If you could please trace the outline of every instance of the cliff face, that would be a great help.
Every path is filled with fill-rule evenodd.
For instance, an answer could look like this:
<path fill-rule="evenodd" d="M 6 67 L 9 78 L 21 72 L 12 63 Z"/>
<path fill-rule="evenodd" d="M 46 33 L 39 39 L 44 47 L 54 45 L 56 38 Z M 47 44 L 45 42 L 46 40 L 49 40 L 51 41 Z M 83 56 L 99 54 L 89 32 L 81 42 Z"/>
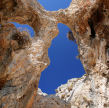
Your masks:
<path fill-rule="evenodd" d="M 71 103 L 72 108 L 100 108 L 109 107 L 109 5 L 108 0 L 72 0 L 70 6 L 66 9 L 61 10 L 52 12 L 47 11 L 35 0 L 1 0 L 0 3 L 0 64 L 0 108 L 30 108 L 34 107 L 39 108 L 68 108 L 70 107 L 67 103 L 62 100 L 63 99 Z M 67 92 L 60 87 L 56 95 L 62 99 L 55 97 L 45 97 L 37 95 L 38 84 L 40 77 L 41 72 L 49 65 L 48 50 L 50 46 L 52 39 L 58 34 L 57 23 L 62 23 L 67 25 L 72 31 L 77 44 L 78 44 L 79 56 L 80 59 L 83 64 L 86 74 L 83 78 L 74 80 L 71 81 L 72 85 Z M 35 34 L 34 38 L 30 38 L 29 34 L 25 32 L 21 32 L 15 28 L 13 24 L 10 24 L 10 22 L 17 22 L 23 24 L 27 24 L 34 28 Z M 60 89 L 64 95 L 62 97 Z M 53 104 L 49 104 L 50 99 Z M 71 93 L 66 97 L 69 92 Z M 41 104 L 44 103 L 44 106 Z M 40 102 L 37 100 L 41 100 Z"/>
<path fill-rule="evenodd" d="M 83 78 L 78 79 L 74 78 L 76 79 L 71 79 L 66 83 L 68 84 L 62 85 L 55 91 L 57 91 L 56 96 L 59 96 L 60 98 L 61 99 L 71 103 L 71 108 L 108 108 L 109 106 L 109 92 L 108 83 L 106 86 L 106 80 L 107 79 L 103 78 L 96 76 L 97 77 L 89 76 L 88 80 L 86 76 L 81 77 Z"/>

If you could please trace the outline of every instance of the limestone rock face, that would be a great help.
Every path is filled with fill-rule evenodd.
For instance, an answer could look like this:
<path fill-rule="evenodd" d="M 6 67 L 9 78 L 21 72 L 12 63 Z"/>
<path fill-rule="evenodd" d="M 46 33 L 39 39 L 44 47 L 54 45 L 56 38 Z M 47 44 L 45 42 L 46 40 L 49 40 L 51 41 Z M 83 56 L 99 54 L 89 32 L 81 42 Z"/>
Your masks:
<path fill-rule="evenodd" d="M 57 88 L 56 93 L 57 91 L 56 96 L 60 97 L 60 99 L 67 101 L 65 102 L 70 102 L 71 104 L 71 108 L 79 108 L 77 107 L 84 108 L 108 108 L 109 106 L 109 87 L 108 89 L 107 85 L 104 85 L 106 81 L 106 79 L 101 79 L 98 77 L 93 78 L 93 79 L 89 77 L 87 80 L 87 76 L 83 76 L 82 78 L 76 79 L 77 78 L 73 79 L 72 79 L 67 82 L 67 84 L 61 85 L 61 86 Z"/>
<path fill-rule="evenodd" d="M 41 89 L 38 88 L 37 95 L 37 96 L 33 105 L 33 108 L 71 108 L 71 104 L 70 103 L 60 99 L 58 96 L 52 95 L 47 95 L 47 94 L 42 92 Z"/>
<path fill-rule="evenodd" d="M 46 108 L 69 108 L 69 101 L 72 108 L 109 108 L 109 5 L 108 0 L 72 0 L 72 1 L 69 7 L 65 9 L 61 9 L 57 11 L 50 12 L 45 10 L 36 0 L 0 0 L 0 108 L 33 108 L 37 107 Z M 62 86 L 57 89 L 57 95 L 62 99 L 60 99 L 55 96 L 42 96 L 37 94 L 38 84 L 40 77 L 41 72 L 49 65 L 48 50 L 50 46 L 51 42 L 58 34 L 58 29 L 56 24 L 61 23 L 66 24 L 70 28 L 74 35 L 75 40 L 78 45 L 79 57 L 87 74 L 80 79 L 75 79 L 68 82 L 68 87 L 64 87 Z M 10 22 L 16 22 L 22 24 L 27 24 L 33 28 L 35 32 L 34 38 L 30 38 L 29 34 L 25 32 L 21 32 L 15 28 L 15 26 Z M 65 99 L 68 103 L 64 102 Z M 60 89 L 62 92 L 61 94 Z"/>

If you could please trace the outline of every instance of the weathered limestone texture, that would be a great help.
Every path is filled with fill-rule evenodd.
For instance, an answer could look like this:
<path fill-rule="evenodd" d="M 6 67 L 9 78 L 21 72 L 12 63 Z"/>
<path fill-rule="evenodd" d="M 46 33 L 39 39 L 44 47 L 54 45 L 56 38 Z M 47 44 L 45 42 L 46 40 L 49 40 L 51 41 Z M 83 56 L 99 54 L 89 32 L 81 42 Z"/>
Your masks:
<path fill-rule="evenodd" d="M 67 84 L 63 85 L 60 86 L 56 91 L 56 96 L 59 96 L 60 98 L 61 99 L 71 103 L 71 108 L 109 108 L 109 103 L 108 105 L 109 99 L 108 99 L 109 97 L 109 89 L 106 84 L 105 86 L 104 83 L 106 82 L 105 78 L 103 79 L 98 78 L 100 77 L 93 77 L 93 79 L 91 78 L 92 76 L 88 79 L 86 79 L 86 76 L 81 77 L 83 78 L 77 79 L 73 79 L 69 80 Z"/>
<path fill-rule="evenodd" d="M 67 102 L 63 100 L 60 100 L 58 96 L 52 95 L 48 95 L 45 93 L 43 93 L 38 87 L 37 95 L 36 99 L 33 105 L 33 108 L 71 108 L 71 107 L 70 103 Z"/>
<path fill-rule="evenodd" d="M 50 12 L 45 10 L 36 0 L 0 0 L 0 108 L 70 108 L 68 107 L 75 108 L 109 108 L 109 0 L 73 0 L 68 8 L 57 11 Z M 49 65 L 48 50 L 50 46 L 51 42 L 58 34 L 58 30 L 57 25 L 58 23 L 62 23 L 67 25 L 72 31 L 77 44 L 78 44 L 79 57 L 87 74 L 80 79 L 75 79 L 68 82 L 68 87 L 58 87 L 56 96 L 40 96 L 42 95 L 37 94 L 38 84 L 40 77 L 41 72 Z M 9 22 L 16 22 L 22 24 L 27 24 L 31 26 L 34 30 L 35 34 L 34 38 L 30 38 L 29 34 L 25 32 L 21 32 L 15 28 L 15 26 Z M 57 97 L 55 97 L 59 95 L 60 99 Z M 69 104 L 70 101 L 71 107 Z"/>

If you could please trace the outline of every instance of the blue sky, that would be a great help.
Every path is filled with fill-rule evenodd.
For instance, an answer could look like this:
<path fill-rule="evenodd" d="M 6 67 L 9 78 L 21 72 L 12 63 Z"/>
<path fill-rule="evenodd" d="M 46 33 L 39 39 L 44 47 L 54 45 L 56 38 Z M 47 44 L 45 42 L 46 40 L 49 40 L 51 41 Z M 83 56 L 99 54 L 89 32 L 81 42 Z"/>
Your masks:
<path fill-rule="evenodd" d="M 71 0 L 37 0 L 45 9 L 51 11 L 55 11 L 61 9 L 67 8 L 70 4 Z"/>
<path fill-rule="evenodd" d="M 65 84 L 68 80 L 68 79 L 81 77 L 85 72 L 81 63 L 79 59 L 76 58 L 77 54 L 78 56 L 78 51 L 76 43 L 69 40 L 68 41 L 67 35 L 67 31 L 68 33 L 69 29 L 66 25 L 62 24 L 58 24 L 59 31 L 59 35 L 53 40 L 51 46 L 48 50 L 48 54 L 51 62 L 49 66 L 42 72 L 41 77 L 39 83 L 39 88 L 41 88 L 43 92 L 46 92 L 48 94 L 53 94 L 55 93 L 55 89 L 62 84 Z M 68 7 L 71 1 L 72 0 L 38 0 L 43 7 L 47 10 L 51 11 L 55 11 L 59 9 L 63 9 Z M 21 30 L 25 30 L 29 32 L 33 38 L 34 35 L 34 32 L 32 28 L 30 26 L 26 25 L 21 25 L 17 23 L 14 22 L 15 26 Z"/>

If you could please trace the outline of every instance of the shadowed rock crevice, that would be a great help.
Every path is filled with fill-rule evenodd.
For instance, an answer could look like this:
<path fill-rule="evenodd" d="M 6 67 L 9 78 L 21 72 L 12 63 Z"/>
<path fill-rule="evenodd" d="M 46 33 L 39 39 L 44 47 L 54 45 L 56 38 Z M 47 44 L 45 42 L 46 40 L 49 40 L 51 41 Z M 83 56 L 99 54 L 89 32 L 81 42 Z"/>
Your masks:
<path fill-rule="evenodd" d="M 16 0 L 9 0 L 11 1 L 5 0 L 1 0 L 0 5 L 0 13 L 2 13 L 6 15 L 10 14 L 14 12 L 16 7 L 17 7 L 17 3 Z"/>
<path fill-rule="evenodd" d="M 94 28 L 93 22 L 90 18 L 88 21 L 89 27 L 90 25 L 91 33 L 90 38 L 92 38 L 92 39 L 96 37 L 96 34 Z"/>

